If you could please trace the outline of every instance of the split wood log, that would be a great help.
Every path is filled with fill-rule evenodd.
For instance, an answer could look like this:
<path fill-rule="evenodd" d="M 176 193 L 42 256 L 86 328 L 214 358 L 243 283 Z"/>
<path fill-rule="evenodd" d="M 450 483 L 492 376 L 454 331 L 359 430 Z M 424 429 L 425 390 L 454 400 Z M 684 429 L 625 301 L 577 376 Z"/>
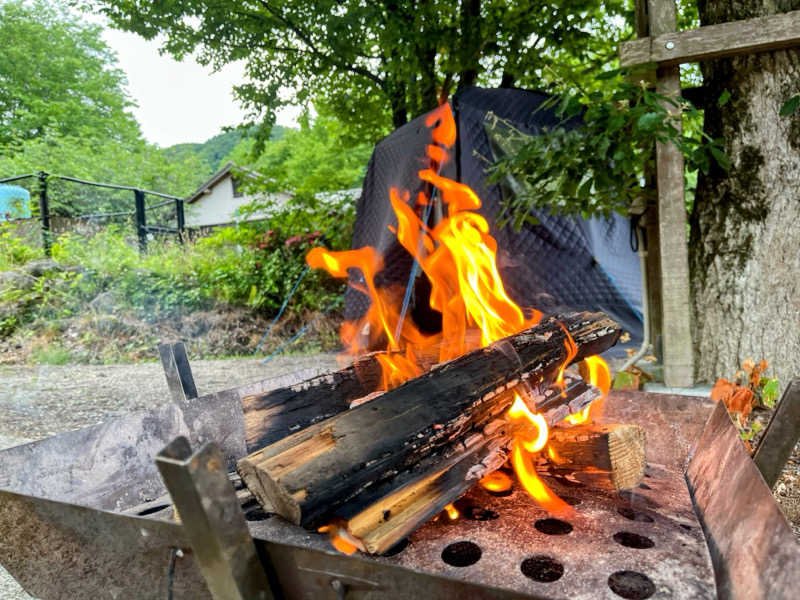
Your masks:
<path fill-rule="evenodd" d="M 354 499 L 380 488 L 397 489 L 451 460 L 490 437 L 485 428 L 507 410 L 514 396 L 505 392 L 521 384 L 533 386 L 535 398 L 540 386 L 549 385 L 568 356 L 565 330 L 570 333 L 578 349 L 575 361 L 604 351 L 616 342 L 621 328 L 613 321 L 601 313 L 574 313 L 557 319 L 552 318 L 534 327 L 442 364 L 369 402 L 310 426 L 240 460 L 237 468 L 248 487 L 265 507 L 304 527 L 318 526 L 344 504 L 366 508 L 373 502 Z M 536 410 L 559 420 L 570 411 L 557 393 L 547 397 L 542 396 Z"/>
<path fill-rule="evenodd" d="M 646 445 L 646 435 L 644 429 L 636 425 L 628 424 L 607 424 L 603 425 L 582 425 L 563 428 L 559 427 L 551 429 L 546 453 L 551 473 L 559 475 L 569 475 L 582 482 L 597 487 L 616 490 L 629 489 L 639 484 L 643 477 L 646 465 L 645 453 Z"/>
<path fill-rule="evenodd" d="M 371 488 L 335 512 L 337 526 L 344 529 L 351 538 L 359 543 L 362 550 L 372 554 L 382 554 L 470 490 L 481 478 L 504 465 L 507 461 L 516 428 L 520 426 L 505 419 L 496 419 L 485 427 L 481 435 L 470 436 L 463 451 L 458 452 L 448 461 L 441 461 L 403 485 L 393 489 L 395 481 Z M 573 407 L 569 412 L 576 413 L 601 396 L 601 391 L 580 379 L 566 376 L 566 389 L 555 391 L 556 385 L 550 388 L 563 404 L 545 411 L 544 415 L 550 427 L 563 418 L 562 407 Z M 503 392 L 513 397 L 514 389 Z"/>
<path fill-rule="evenodd" d="M 242 403 L 245 425 L 245 439 L 248 452 L 253 452 L 298 431 L 349 409 L 353 402 L 369 397 L 380 386 L 382 374 L 379 356 L 386 352 L 375 352 L 356 357 L 350 366 L 337 371 L 320 375 L 296 384 L 262 393 L 244 397 Z M 419 356 L 418 361 L 422 369 L 429 369 L 436 361 L 436 356 Z"/>

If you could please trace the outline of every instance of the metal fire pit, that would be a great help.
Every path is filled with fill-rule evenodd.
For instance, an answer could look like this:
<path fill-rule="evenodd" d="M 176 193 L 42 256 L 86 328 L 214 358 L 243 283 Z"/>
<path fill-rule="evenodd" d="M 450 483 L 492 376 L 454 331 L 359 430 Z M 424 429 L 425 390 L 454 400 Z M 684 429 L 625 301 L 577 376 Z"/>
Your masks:
<path fill-rule="evenodd" d="M 516 486 L 502 498 L 477 487 L 456 503 L 463 517 L 431 521 L 383 557 L 345 556 L 333 550 L 324 536 L 304 530 L 263 512 L 237 478 L 225 475 L 246 452 L 242 396 L 292 382 L 264 382 L 197 398 L 183 365 L 166 362 L 174 403 L 160 410 L 141 413 L 0 452 L 0 561 L 28 592 L 40 598 L 211 598 L 210 586 L 217 597 L 252 598 L 263 587 L 263 597 L 310 598 L 674 598 L 794 598 L 800 588 L 800 551 L 790 528 L 740 442 L 726 411 L 702 398 L 630 392 L 611 392 L 605 406 L 605 420 L 640 424 L 648 434 L 647 475 L 638 489 L 619 494 L 591 489 L 566 478 L 547 482 L 575 508 L 575 514 L 562 520 L 551 519 Z M 181 513 L 178 521 L 154 460 L 161 451 L 158 462 Z M 216 442 L 193 453 L 177 436 L 185 436 L 193 448 Z"/>

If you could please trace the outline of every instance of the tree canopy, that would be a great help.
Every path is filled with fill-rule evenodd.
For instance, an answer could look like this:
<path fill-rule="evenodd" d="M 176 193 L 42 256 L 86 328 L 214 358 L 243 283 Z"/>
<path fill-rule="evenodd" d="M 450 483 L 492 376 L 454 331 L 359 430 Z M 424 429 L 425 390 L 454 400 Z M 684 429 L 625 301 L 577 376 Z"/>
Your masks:
<path fill-rule="evenodd" d="M 194 52 L 200 62 L 218 67 L 236 60 L 245 61 L 249 82 L 237 88 L 236 94 L 262 126 L 262 140 L 273 122 L 276 109 L 285 104 L 306 104 L 311 101 L 346 125 L 348 135 L 370 141 L 437 105 L 439 99 L 458 88 L 476 83 L 505 86 L 546 87 L 560 69 L 578 65 L 587 71 L 615 57 L 615 44 L 623 28 L 626 0 L 611 0 L 602 4 L 592 0 L 446 0 L 397 2 L 393 0 L 366 2 L 358 0 L 255 0 L 233 3 L 223 0 L 181 0 L 143 3 L 136 0 L 85 0 L 88 5 L 105 13 L 114 26 L 151 38 L 166 35 L 163 49 L 179 59 Z"/>
<path fill-rule="evenodd" d="M 302 195 L 309 201 L 319 192 L 347 190 L 361 185 L 372 149 L 371 144 L 362 143 L 354 147 L 345 147 L 342 143 L 342 124 L 337 120 L 328 117 L 318 116 L 312 124 L 308 118 L 301 118 L 300 129 L 281 129 L 281 136 L 266 143 L 257 159 L 252 160 L 254 139 L 244 139 L 227 158 L 239 165 L 247 166 L 264 177 L 258 180 L 248 179 L 255 188 L 276 191 L 292 190 L 296 195 Z"/>
<path fill-rule="evenodd" d="M 47 130 L 72 137 L 89 133 L 114 140 L 132 139 L 139 136 L 138 124 L 128 110 L 134 104 L 125 92 L 126 79 L 124 73 L 116 67 L 114 54 L 101 38 L 101 27 L 85 24 L 65 10 L 40 0 L 30 2 L 11 0 L 0 4 L 0 38 L 2 45 L 0 64 L 0 143 L 15 139 L 29 139 L 43 135 Z"/>

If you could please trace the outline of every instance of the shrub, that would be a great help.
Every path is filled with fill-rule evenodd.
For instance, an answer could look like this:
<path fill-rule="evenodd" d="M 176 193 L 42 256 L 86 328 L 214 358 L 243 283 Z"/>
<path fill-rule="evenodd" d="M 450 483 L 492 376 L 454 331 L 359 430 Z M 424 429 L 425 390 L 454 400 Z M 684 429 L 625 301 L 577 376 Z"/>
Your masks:
<path fill-rule="evenodd" d="M 219 304 L 247 307 L 266 317 L 273 317 L 305 267 L 305 255 L 312 246 L 322 242 L 336 249 L 346 247 L 350 238 L 353 209 L 342 199 L 340 205 L 326 206 L 326 210 L 303 210 L 302 206 L 292 205 L 267 220 L 219 229 L 208 236 L 181 244 L 175 239 L 160 238 L 151 241 L 145 254 L 139 254 L 135 234 L 129 229 L 111 227 L 89 238 L 70 233 L 61 234 L 52 245 L 52 258 L 62 265 L 63 269 L 42 275 L 30 289 L 11 289 L 0 293 L 0 308 L 13 306 L 15 311 L 4 316 L 0 310 L 0 338 L 27 324 L 75 317 L 90 310 L 90 303 L 102 293 L 111 293 L 115 307 L 130 311 L 141 320 L 153 321 L 197 310 L 208 310 Z M 312 312 L 326 306 L 343 292 L 345 284 L 313 270 L 307 274 L 288 308 L 296 313 Z M 7 230 L 0 238 L 0 268 L 13 268 L 41 255 L 40 251 L 27 246 Z"/>

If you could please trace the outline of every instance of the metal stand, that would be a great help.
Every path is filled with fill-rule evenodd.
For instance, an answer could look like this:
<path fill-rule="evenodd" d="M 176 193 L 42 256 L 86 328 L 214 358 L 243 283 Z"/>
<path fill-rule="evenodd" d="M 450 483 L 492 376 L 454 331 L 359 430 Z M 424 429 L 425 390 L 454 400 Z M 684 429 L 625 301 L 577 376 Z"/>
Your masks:
<path fill-rule="evenodd" d="M 182 436 L 175 439 L 156 456 L 156 463 L 180 517 L 185 532 L 210 591 L 215 600 L 271 600 L 274 595 L 249 531 L 234 490 L 227 476 L 224 459 L 215 443 L 208 443 L 193 455 L 188 440 Z"/>

